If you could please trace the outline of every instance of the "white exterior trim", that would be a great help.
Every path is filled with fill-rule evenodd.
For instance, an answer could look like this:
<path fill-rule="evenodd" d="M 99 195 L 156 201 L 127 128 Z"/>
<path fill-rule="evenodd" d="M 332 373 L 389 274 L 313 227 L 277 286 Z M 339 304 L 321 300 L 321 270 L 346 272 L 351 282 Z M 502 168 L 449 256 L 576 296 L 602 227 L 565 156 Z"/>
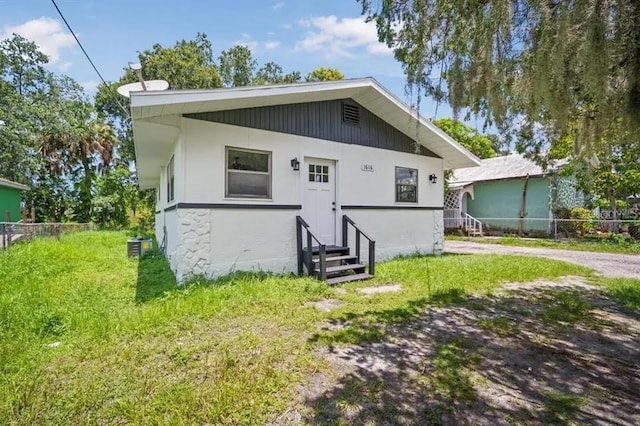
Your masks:
<path fill-rule="evenodd" d="M 176 136 L 169 131 L 164 131 L 156 126 L 176 127 L 182 114 L 299 103 L 351 98 L 398 130 L 419 143 L 442 158 L 447 168 L 471 167 L 480 165 L 479 159 L 426 119 L 420 116 L 407 105 L 372 78 L 337 81 L 249 87 L 226 89 L 132 92 L 131 104 L 138 172 L 142 186 L 154 186 L 153 178 L 154 172 L 151 152 L 166 149 L 169 141 Z"/>

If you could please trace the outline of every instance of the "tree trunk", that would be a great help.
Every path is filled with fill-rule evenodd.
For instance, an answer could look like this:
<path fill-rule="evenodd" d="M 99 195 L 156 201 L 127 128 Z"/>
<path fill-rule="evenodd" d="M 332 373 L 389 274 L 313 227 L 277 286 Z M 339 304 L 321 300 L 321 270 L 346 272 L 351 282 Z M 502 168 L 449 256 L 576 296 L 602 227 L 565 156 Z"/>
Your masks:
<path fill-rule="evenodd" d="M 526 198 L 529 179 L 529 175 L 527 175 L 524 183 L 522 196 L 522 200 L 520 212 L 520 216 L 519 229 L 518 231 L 520 236 L 522 236 L 524 232 L 524 225 L 525 219 L 527 215 L 526 208 Z"/>

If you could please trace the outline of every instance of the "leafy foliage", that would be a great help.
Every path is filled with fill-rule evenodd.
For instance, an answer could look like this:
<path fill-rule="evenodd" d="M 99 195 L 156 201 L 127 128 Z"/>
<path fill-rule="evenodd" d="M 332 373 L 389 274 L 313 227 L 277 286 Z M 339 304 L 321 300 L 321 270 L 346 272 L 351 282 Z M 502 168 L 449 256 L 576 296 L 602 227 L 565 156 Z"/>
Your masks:
<path fill-rule="evenodd" d="M 322 81 L 343 80 L 345 77 L 343 73 L 339 70 L 335 68 L 330 68 L 320 67 L 307 74 L 305 78 L 306 82 Z"/>
<path fill-rule="evenodd" d="M 487 136 L 480 134 L 470 127 L 457 120 L 449 118 L 444 118 L 442 119 L 434 120 L 433 123 L 434 124 L 478 157 L 482 159 L 491 158 L 496 156 L 496 153 L 493 147 L 493 141 Z"/>
<path fill-rule="evenodd" d="M 592 212 L 588 209 L 581 207 L 576 207 L 571 210 L 570 215 L 570 219 L 574 219 L 578 221 L 571 223 L 572 227 L 581 234 L 585 234 L 590 232 L 594 230 L 593 216 Z"/>
<path fill-rule="evenodd" d="M 502 133 L 517 138 L 519 149 L 539 154 L 549 141 L 556 140 L 569 132 L 571 122 L 575 125 L 575 137 L 573 141 L 579 152 L 592 152 L 602 143 L 609 145 L 612 141 L 602 137 L 627 133 L 637 139 L 640 134 L 640 28 L 640 2 L 633 0 L 586 0 L 582 1 L 512 0 L 499 0 L 488 2 L 471 2 L 460 0 L 415 0 L 375 2 L 371 0 L 359 0 L 367 19 L 376 22 L 379 39 L 394 49 L 395 56 L 403 65 L 409 87 L 420 103 L 420 95 L 425 94 L 439 101 L 448 101 L 456 113 L 463 110 L 484 117 L 487 124 L 495 124 Z"/>
<path fill-rule="evenodd" d="M 132 174 L 126 166 L 120 165 L 110 173 L 97 178 L 95 185 L 95 194 L 92 199 L 92 220 L 100 226 L 112 228 L 127 226 L 129 224 L 128 209 L 135 204 L 138 195 Z"/>
<path fill-rule="evenodd" d="M 99 87 L 93 104 L 79 84 L 67 76 L 54 74 L 45 68 L 48 59 L 35 44 L 16 34 L 8 39 L 0 41 L 0 177 L 28 184 L 31 188 L 24 197 L 28 207 L 35 207 L 37 221 L 94 221 L 104 227 L 123 227 L 129 225 L 131 217 L 135 218 L 135 225 L 145 229 L 149 228 L 153 217 L 155 195 L 153 191 L 138 191 L 134 168 L 135 154 L 128 101 L 117 94 L 116 90 L 119 85 L 138 81 L 138 77 L 130 67 L 125 67 L 119 80 Z M 299 71 L 284 73 L 282 67 L 271 61 L 259 67 L 249 48 L 239 45 L 221 52 L 216 64 L 211 43 L 205 34 L 199 32 L 193 40 L 180 40 L 170 47 L 157 44 L 137 55 L 142 67 L 142 76 L 145 80 L 162 79 L 169 81 L 172 89 L 214 88 L 258 84 L 294 83 L 302 79 Z"/>

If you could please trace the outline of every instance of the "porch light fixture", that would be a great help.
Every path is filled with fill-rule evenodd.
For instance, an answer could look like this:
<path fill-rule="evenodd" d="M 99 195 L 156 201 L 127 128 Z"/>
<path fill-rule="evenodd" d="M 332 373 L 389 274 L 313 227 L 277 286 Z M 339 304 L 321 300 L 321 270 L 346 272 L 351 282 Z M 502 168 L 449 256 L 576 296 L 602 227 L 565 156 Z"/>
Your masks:
<path fill-rule="evenodd" d="M 300 163 L 297 158 L 295 158 L 291 159 L 290 163 L 293 170 L 295 171 L 299 171 L 300 167 Z"/>
<path fill-rule="evenodd" d="M 432 183 L 437 183 L 437 175 L 434 173 L 433 173 L 429 175 L 429 181 Z"/>

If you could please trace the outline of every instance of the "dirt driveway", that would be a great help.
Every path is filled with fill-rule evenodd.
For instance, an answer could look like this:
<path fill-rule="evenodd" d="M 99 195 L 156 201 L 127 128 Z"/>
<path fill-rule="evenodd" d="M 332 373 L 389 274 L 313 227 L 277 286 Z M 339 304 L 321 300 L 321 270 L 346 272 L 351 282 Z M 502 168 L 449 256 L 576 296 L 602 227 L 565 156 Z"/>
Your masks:
<path fill-rule="evenodd" d="M 318 356 L 331 365 L 331 372 L 315 374 L 299 393 L 300 401 L 273 423 L 279 425 L 302 424 L 389 424 L 497 425 L 595 424 L 640 425 L 640 313 L 620 307 L 598 288 L 587 284 L 579 277 L 566 277 L 560 281 L 543 281 L 509 284 L 490 296 L 443 295 L 443 304 L 420 310 L 411 321 L 389 327 L 383 339 L 354 345 L 320 348 Z M 378 322 L 393 324 L 400 312 L 379 313 Z M 335 330 L 346 330 L 351 320 L 344 323 L 330 323 L 325 326 Z M 351 330 L 357 334 L 367 330 Z"/>
<path fill-rule="evenodd" d="M 640 256 L 633 255 L 554 249 L 509 246 L 494 244 L 488 244 L 465 241 L 453 241 L 447 240 L 445 244 L 445 252 L 454 253 L 485 254 L 513 254 L 545 257 L 574 263 L 591 268 L 608 277 L 622 277 L 640 279 Z"/>

